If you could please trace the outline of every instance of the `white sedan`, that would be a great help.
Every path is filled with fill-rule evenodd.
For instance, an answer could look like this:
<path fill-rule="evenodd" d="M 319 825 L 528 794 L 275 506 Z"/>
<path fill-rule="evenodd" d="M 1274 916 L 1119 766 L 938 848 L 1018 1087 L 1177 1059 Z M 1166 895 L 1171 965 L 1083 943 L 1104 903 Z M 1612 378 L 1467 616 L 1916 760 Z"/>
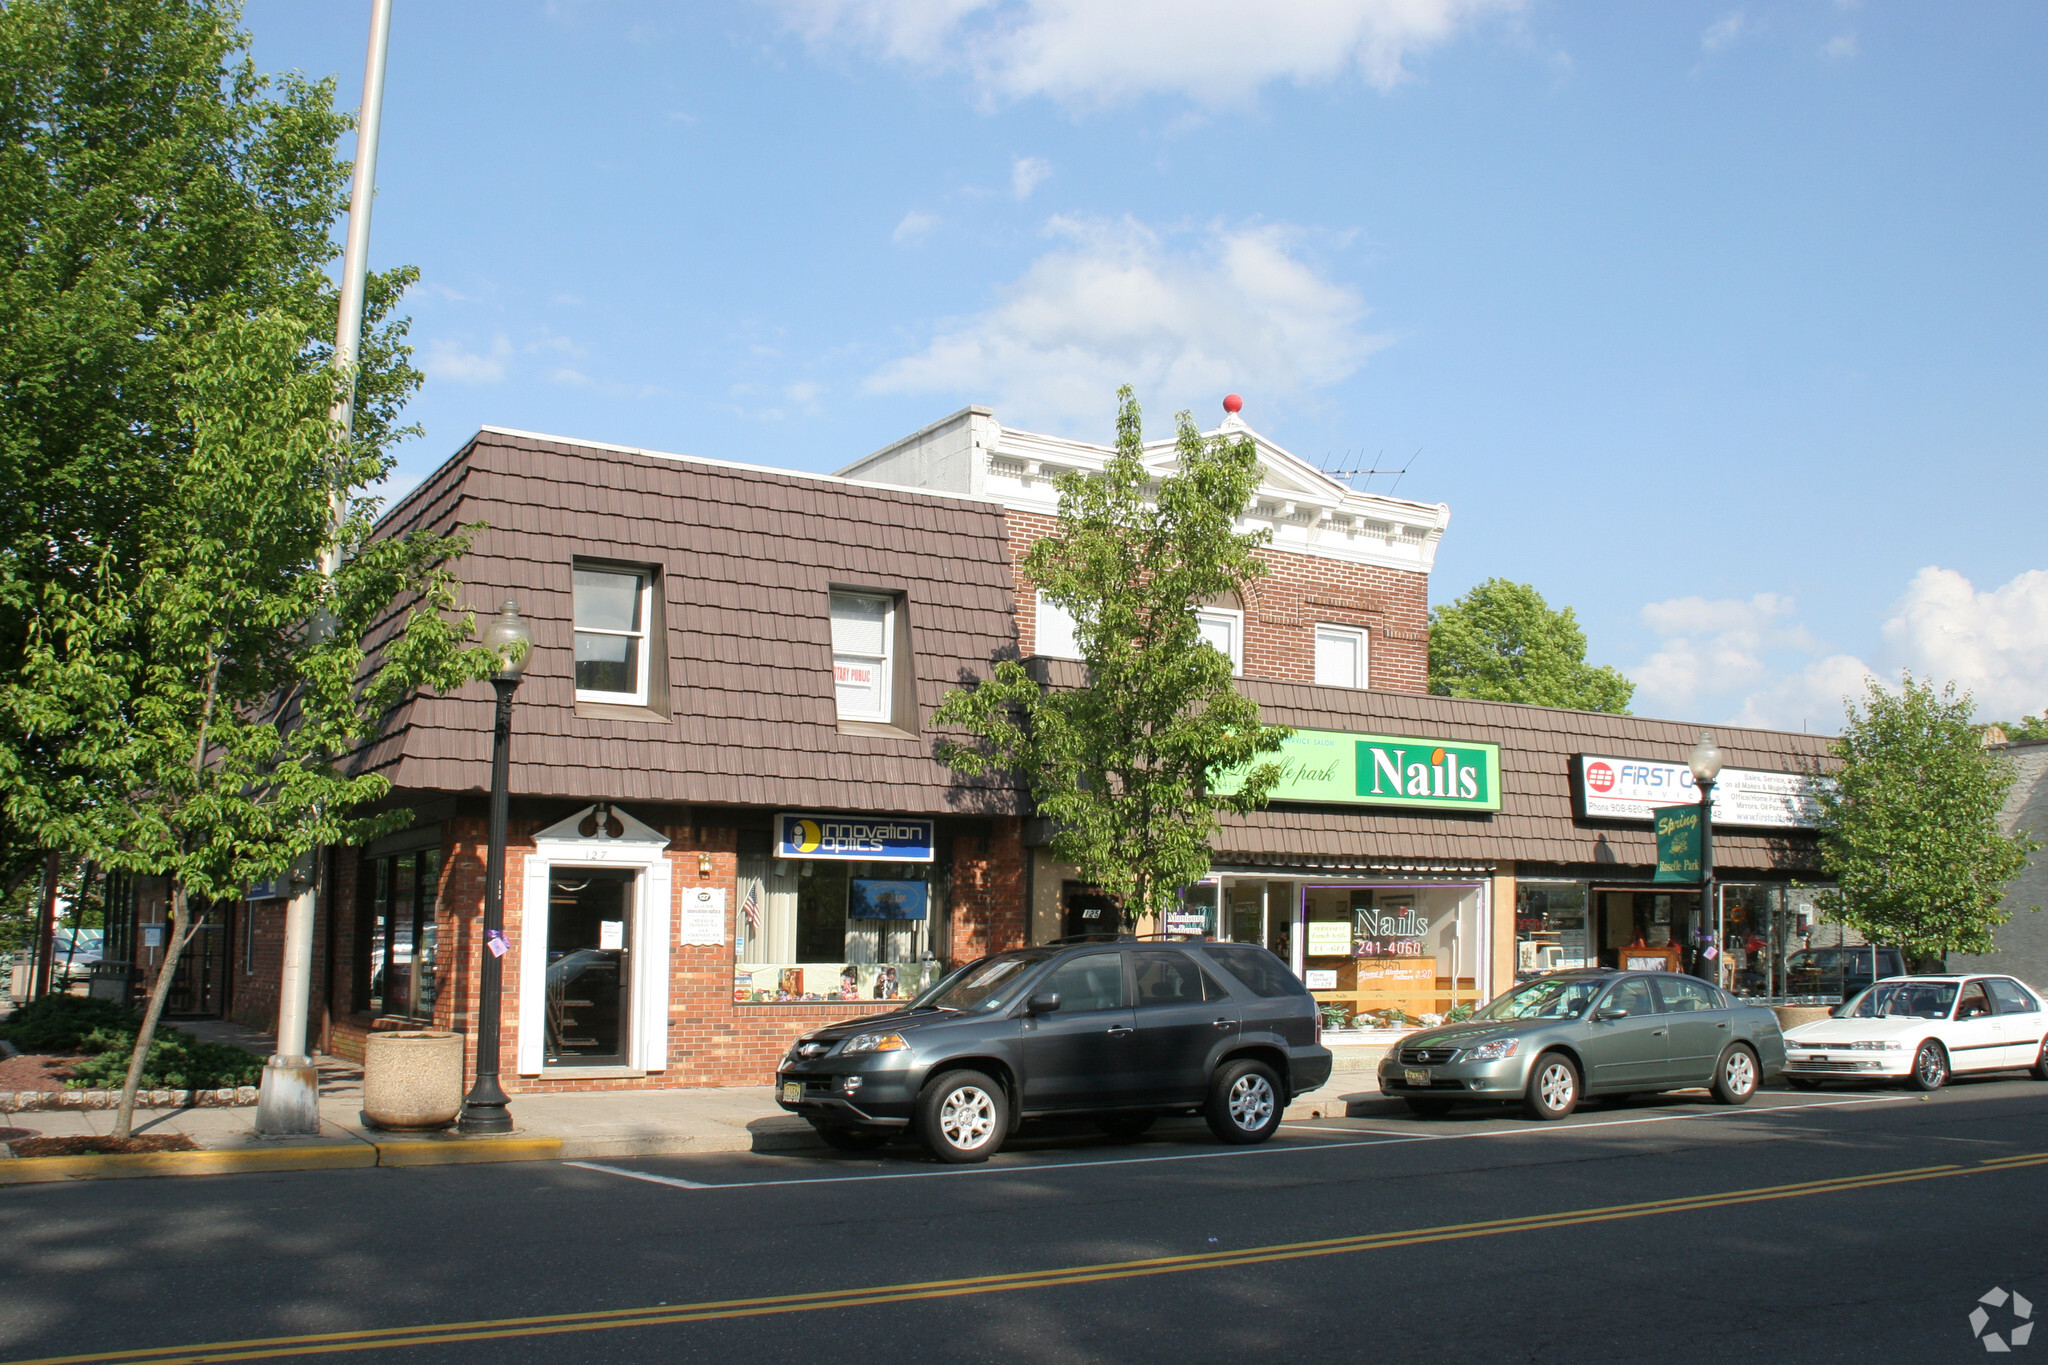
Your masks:
<path fill-rule="evenodd" d="M 1834 1017 L 1797 1026 L 1785 1032 L 1787 1082 L 1805 1089 L 1824 1079 L 1902 1080 L 1915 1090 L 1937 1090 L 1952 1075 L 2027 1068 L 2038 1079 L 2048 1080 L 2048 1015 L 2037 992 L 2012 978 L 2000 976 L 1929 975 L 1886 978 L 1843 1004 Z"/>

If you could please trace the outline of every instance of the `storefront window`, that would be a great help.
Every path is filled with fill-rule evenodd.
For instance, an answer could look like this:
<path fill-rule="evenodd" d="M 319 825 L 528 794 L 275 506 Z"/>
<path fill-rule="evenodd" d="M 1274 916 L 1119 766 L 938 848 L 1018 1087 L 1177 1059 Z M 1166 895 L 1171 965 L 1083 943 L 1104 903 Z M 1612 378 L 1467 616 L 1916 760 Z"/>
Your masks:
<path fill-rule="evenodd" d="M 1398 1028 L 1467 1016 L 1482 1000 L 1483 888 L 1479 885 L 1410 884 L 1310 886 L 1303 889 L 1304 979 L 1323 1005 L 1326 1028 Z"/>
<path fill-rule="evenodd" d="M 934 922 L 943 916 L 943 886 L 932 864 L 772 858 L 745 854 L 738 860 L 740 911 L 733 997 L 738 1004 L 909 999 L 938 978 Z"/>
<path fill-rule="evenodd" d="M 1801 969 L 1803 950 L 1819 946 L 1818 940 L 1825 937 L 1830 945 L 1849 941 L 1839 930 L 1830 936 L 1814 932 L 1821 927 L 1815 903 L 1823 888 L 1774 884 L 1725 884 L 1720 887 L 1722 984 L 1737 996 L 1783 1001 L 1810 993 L 1816 986 Z"/>
<path fill-rule="evenodd" d="M 363 859 L 359 867 L 358 922 L 355 959 L 356 998 L 370 1014 L 431 1020 L 437 995 L 437 898 L 441 853 L 437 848 L 393 856 Z"/>
<path fill-rule="evenodd" d="M 1516 887 L 1516 979 L 1520 981 L 1555 971 L 1591 967 L 1588 932 L 1588 888 L 1585 883 L 1522 881 Z"/>

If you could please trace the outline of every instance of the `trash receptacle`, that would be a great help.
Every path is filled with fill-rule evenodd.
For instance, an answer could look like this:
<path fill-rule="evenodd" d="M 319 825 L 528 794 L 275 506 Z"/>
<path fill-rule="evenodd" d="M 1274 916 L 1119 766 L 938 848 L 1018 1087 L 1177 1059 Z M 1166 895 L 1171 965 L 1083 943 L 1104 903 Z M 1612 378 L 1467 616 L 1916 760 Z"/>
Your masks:
<path fill-rule="evenodd" d="M 366 1039 L 363 1092 L 363 1118 L 377 1128 L 405 1131 L 445 1129 L 456 1120 L 462 1104 L 463 1036 L 446 1030 L 372 1032 Z"/>

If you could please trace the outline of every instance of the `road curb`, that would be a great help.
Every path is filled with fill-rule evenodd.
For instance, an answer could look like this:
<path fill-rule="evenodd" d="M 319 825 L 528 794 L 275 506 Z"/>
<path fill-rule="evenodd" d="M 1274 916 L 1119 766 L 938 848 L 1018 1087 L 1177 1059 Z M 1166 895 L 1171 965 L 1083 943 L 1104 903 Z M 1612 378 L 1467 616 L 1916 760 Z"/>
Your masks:
<path fill-rule="evenodd" d="M 98 1179 L 208 1175 L 371 1167 L 399 1168 L 733 1152 L 793 1150 L 821 1145 L 806 1125 L 804 1132 L 734 1130 L 731 1134 L 569 1138 L 533 1136 L 467 1138 L 452 1136 L 413 1137 L 275 1148 L 243 1148 L 161 1153 L 63 1156 L 0 1160 L 0 1186 Z"/>

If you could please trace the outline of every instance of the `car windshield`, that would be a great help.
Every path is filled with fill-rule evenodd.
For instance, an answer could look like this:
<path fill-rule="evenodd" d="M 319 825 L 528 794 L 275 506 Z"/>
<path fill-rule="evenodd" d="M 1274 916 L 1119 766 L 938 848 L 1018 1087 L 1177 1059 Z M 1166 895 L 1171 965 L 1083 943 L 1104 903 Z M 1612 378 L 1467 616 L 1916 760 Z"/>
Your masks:
<path fill-rule="evenodd" d="M 1477 1013 L 1476 1018 L 1488 1020 L 1510 1020 L 1544 1018 L 1577 1018 L 1606 983 L 1606 978 L 1542 978 L 1527 983 L 1497 998 Z"/>
<path fill-rule="evenodd" d="M 1016 987 L 1031 974 L 1029 969 L 1049 959 L 1054 953 L 1046 950 L 1025 950 L 976 961 L 950 974 L 910 1003 L 909 1009 L 932 1008 L 959 1011 L 993 1012 L 1013 1000 Z"/>
<path fill-rule="evenodd" d="M 1859 1018 L 1912 1017 L 1927 1019 L 1945 1019 L 1954 1003 L 1957 990 L 1956 983 L 1918 982 L 1886 982 L 1865 990 L 1843 1007 L 1839 1017 Z"/>

